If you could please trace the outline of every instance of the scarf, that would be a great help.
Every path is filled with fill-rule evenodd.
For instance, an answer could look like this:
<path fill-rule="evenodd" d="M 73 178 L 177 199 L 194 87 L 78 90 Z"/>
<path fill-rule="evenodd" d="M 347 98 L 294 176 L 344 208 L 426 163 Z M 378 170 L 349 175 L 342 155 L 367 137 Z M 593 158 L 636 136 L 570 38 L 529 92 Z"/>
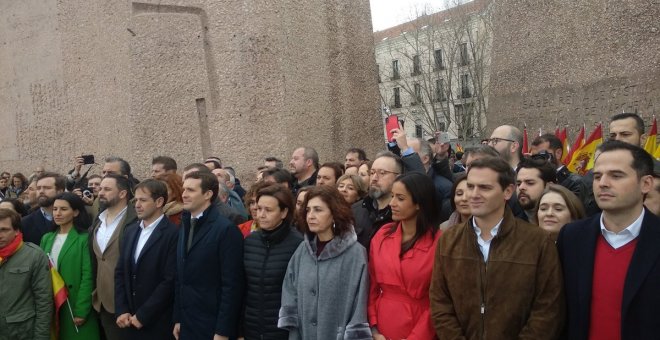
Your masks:
<path fill-rule="evenodd" d="M 19 231 L 16 235 L 15 239 L 9 244 L 5 247 L 0 249 L 0 266 L 2 265 L 23 246 L 23 234 Z"/>

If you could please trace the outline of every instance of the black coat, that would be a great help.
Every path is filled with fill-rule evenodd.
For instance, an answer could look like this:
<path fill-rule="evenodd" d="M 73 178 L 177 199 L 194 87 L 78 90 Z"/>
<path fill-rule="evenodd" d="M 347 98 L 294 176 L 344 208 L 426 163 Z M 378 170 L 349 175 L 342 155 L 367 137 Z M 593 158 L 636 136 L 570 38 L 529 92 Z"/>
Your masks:
<path fill-rule="evenodd" d="M 115 312 L 116 316 L 126 313 L 135 314 L 144 327 L 140 330 L 130 327 L 126 333 L 127 339 L 146 340 L 172 339 L 173 326 L 172 315 L 174 299 L 174 279 L 176 271 L 176 248 L 178 237 L 177 227 L 165 216 L 155 228 L 140 253 L 137 264 L 134 260 L 135 251 L 141 230 L 138 221 L 126 227 L 121 245 L 120 255 L 115 272 Z"/>
<path fill-rule="evenodd" d="M 181 225 L 177 247 L 177 273 L 176 277 L 174 321 L 181 323 L 180 339 L 189 340 L 211 340 L 216 333 L 234 339 L 237 335 L 238 320 L 242 310 L 242 300 L 244 289 L 243 254 L 243 237 L 237 226 L 221 215 L 216 205 L 212 203 L 199 219 L 193 237 L 191 250 L 187 251 L 187 241 L 190 230 L 190 213 L 186 211 L 182 214 Z"/>
<path fill-rule="evenodd" d="M 22 218 L 21 222 L 22 228 L 23 238 L 24 242 L 30 242 L 38 246 L 40 245 L 40 241 L 44 234 L 53 230 L 55 226 L 53 222 L 48 220 L 44 217 L 42 212 L 40 208 L 36 208 L 33 212 L 26 216 Z"/>
<path fill-rule="evenodd" d="M 622 311 L 621 340 L 632 340 L 660 339 L 660 324 L 657 310 L 660 305 L 660 295 L 657 290 L 660 285 L 660 218 L 646 210 L 640 233 L 637 239 L 637 244 L 630 263 L 624 285 Z M 557 243 L 563 271 L 567 305 L 567 319 L 566 340 L 587 340 L 589 336 L 594 261 L 597 241 L 600 236 L 600 213 L 589 218 L 569 224 L 560 230 Z"/>
<path fill-rule="evenodd" d="M 281 303 L 282 285 L 290 258 L 303 240 L 302 235 L 287 224 L 283 224 L 272 232 L 257 231 L 249 235 L 244 242 L 244 263 L 247 288 L 245 296 L 244 333 L 245 340 L 258 339 L 263 340 L 288 339 L 288 331 L 278 328 L 277 325 Z"/>

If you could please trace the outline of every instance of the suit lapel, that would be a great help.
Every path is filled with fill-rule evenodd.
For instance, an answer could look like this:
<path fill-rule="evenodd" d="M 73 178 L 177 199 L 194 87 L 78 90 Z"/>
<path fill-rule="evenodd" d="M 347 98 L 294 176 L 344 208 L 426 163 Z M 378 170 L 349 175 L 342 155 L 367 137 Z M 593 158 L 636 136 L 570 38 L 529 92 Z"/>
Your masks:
<path fill-rule="evenodd" d="M 126 261 L 129 269 L 134 259 L 134 254 L 136 250 L 137 241 L 136 239 L 141 232 L 139 224 L 137 227 L 129 229 L 129 233 L 126 237 L 127 242 L 123 247 L 129 250 L 125 260 Z"/>
<path fill-rule="evenodd" d="M 114 242 L 116 242 L 119 237 L 122 233 L 122 230 L 125 226 L 128 216 L 128 208 L 127 206 L 127 210 L 122 217 L 117 225 L 106 246 L 105 250 L 107 251 L 111 246 Z"/>
<path fill-rule="evenodd" d="M 68 233 L 57 260 L 57 263 L 59 264 L 63 263 L 60 260 L 62 259 L 75 243 L 78 236 L 78 231 L 73 226 L 70 231 Z"/>
<path fill-rule="evenodd" d="M 196 245 L 196 244 L 200 242 L 209 231 L 211 229 L 211 225 L 215 219 L 211 219 L 211 216 L 204 216 L 201 220 L 197 225 L 193 235 L 193 240 L 190 249 L 192 250 Z M 206 213 L 208 213 L 208 209 L 207 211 Z"/>
<path fill-rule="evenodd" d="M 598 238 L 600 234 L 600 213 L 596 217 L 592 218 L 589 224 L 582 229 L 575 245 L 578 250 L 576 251 L 577 257 L 576 259 L 578 266 L 579 279 L 577 281 L 577 286 L 579 304 L 588 314 L 591 307 L 591 301 L 593 281 L 593 271 L 595 259 L 595 251 Z"/>
<path fill-rule="evenodd" d="M 162 220 L 159 223 L 155 228 L 152 233 L 149 237 L 146 243 L 143 247 L 139 255 L 137 263 L 139 264 L 144 255 L 159 239 L 162 235 L 162 227 L 163 229 L 165 223 L 167 223 L 167 217 L 163 216 Z"/>
<path fill-rule="evenodd" d="M 629 266 L 624 285 L 622 312 L 624 316 L 632 300 L 644 282 L 646 277 L 654 266 L 660 256 L 660 219 L 646 209 L 645 214 L 635 250 Z"/>

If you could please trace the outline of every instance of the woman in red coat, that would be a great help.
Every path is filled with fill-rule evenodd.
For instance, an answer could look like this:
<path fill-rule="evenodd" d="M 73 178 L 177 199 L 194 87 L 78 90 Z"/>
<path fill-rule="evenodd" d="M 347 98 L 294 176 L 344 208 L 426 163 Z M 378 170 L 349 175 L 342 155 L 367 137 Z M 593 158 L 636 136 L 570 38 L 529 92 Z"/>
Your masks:
<path fill-rule="evenodd" d="M 374 340 L 394 339 L 399 340 L 436 339 L 430 315 L 429 289 L 433 265 L 435 249 L 440 232 L 434 186 L 432 180 L 422 173 L 413 172 L 399 176 L 393 184 L 390 205 L 394 222 L 384 226 L 376 233 L 371 242 L 369 259 L 370 289 L 368 308 L 368 316 Z"/>

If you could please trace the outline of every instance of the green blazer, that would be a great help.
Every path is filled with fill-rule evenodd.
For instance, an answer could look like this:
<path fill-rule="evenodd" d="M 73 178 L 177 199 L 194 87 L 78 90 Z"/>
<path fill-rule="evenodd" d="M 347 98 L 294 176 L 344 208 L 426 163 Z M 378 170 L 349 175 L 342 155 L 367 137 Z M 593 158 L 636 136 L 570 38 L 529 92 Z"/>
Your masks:
<path fill-rule="evenodd" d="M 87 320 L 79 329 L 80 333 L 76 333 L 68 306 L 64 304 L 60 310 L 60 339 L 100 339 L 99 331 L 96 313 L 92 309 L 92 295 L 94 280 L 91 265 L 91 257 L 88 246 L 88 233 L 80 233 L 73 227 L 69 232 L 57 260 L 58 270 L 66 285 L 69 295 L 69 301 L 74 316 Z M 40 247 L 48 254 L 51 252 L 57 231 L 45 234 L 42 238 Z"/>

